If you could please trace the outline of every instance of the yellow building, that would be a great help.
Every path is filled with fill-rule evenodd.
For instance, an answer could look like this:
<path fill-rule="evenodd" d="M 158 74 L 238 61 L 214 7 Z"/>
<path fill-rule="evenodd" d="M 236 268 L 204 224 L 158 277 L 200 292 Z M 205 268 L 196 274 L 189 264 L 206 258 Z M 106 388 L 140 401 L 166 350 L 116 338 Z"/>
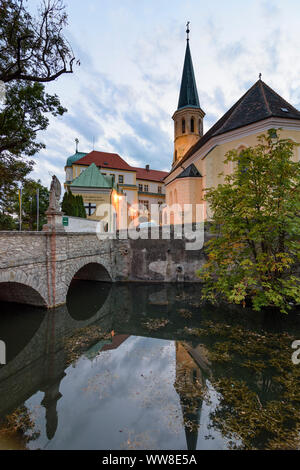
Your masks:
<path fill-rule="evenodd" d="M 122 158 L 118 154 L 105 152 L 94 151 L 87 153 L 77 152 L 67 159 L 65 170 L 66 176 L 65 189 L 70 188 L 73 194 L 82 195 L 87 216 L 91 220 L 101 220 L 103 216 L 99 214 L 102 205 L 111 204 L 114 208 L 115 216 L 109 215 L 106 229 L 112 230 L 124 227 L 125 218 L 128 225 L 134 218 L 136 223 L 151 219 L 151 205 L 155 204 L 162 205 L 165 201 L 165 187 L 162 179 L 169 173 L 150 169 L 149 164 L 144 168 L 132 167 Z"/>
<path fill-rule="evenodd" d="M 201 108 L 197 90 L 189 44 L 189 37 L 187 43 L 178 106 L 173 116 L 174 124 L 174 152 L 172 169 L 164 181 L 166 186 L 166 201 L 167 205 L 202 204 L 205 188 L 215 187 L 223 183 L 224 179 L 219 173 L 230 174 L 233 169 L 231 164 L 223 164 L 226 152 L 233 149 L 241 150 L 249 146 L 258 145 L 257 137 L 271 128 L 281 128 L 280 137 L 285 138 L 290 138 L 300 144 L 300 112 L 280 96 L 260 79 L 203 135 L 203 121 L 205 114 Z M 182 217 L 180 207 L 171 218 L 171 223 L 181 223 Z M 204 204 L 204 218 L 209 217 L 209 210 Z M 294 153 L 294 160 L 299 161 L 299 148 Z M 195 214 L 195 206 L 192 213 Z"/>

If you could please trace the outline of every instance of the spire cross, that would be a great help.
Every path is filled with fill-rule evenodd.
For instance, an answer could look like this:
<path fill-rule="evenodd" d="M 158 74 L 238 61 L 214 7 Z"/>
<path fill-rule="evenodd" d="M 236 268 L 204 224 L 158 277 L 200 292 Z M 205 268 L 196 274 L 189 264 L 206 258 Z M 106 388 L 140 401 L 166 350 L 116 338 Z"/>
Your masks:
<path fill-rule="evenodd" d="M 262 75 L 263 74 L 259 73 L 259 80 L 261 80 Z"/>
<path fill-rule="evenodd" d="M 187 29 L 186 28 L 187 37 L 187 41 L 189 41 L 189 35 L 190 31 L 189 27 L 190 21 L 188 21 L 186 25 Z"/>
<path fill-rule="evenodd" d="M 78 148 L 79 140 L 78 138 L 75 139 L 76 147 L 76 154 L 78 152 Z"/>

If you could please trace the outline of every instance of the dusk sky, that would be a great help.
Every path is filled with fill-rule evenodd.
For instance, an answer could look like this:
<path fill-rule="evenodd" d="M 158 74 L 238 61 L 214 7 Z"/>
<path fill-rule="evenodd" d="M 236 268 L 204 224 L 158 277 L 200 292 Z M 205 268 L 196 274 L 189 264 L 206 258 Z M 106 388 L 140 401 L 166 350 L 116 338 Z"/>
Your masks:
<path fill-rule="evenodd" d="M 45 142 L 47 149 L 35 156 L 36 164 L 32 177 L 41 179 L 43 184 L 48 185 L 53 173 L 64 183 L 64 167 L 67 157 L 75 152 L 75 137 L 79 139 L 79 151 L 88 152 L 93 149 L 93 137 L 95 150 L 119 153 L 128 163 L 137 166 L 149 164 L 152 169 L 169 170 L 173 154 L 173 122 L 171 118 L 177 106 L 186 43 L 185 22 L 190 21 L 190 44 L 201 108 L 207 113 L 204 119 L 204 131 L 208 130 L 224 113 L 258 78 L 260 71 L 264 81 L 293 105 L 300 109 L 300 67 L 299 54 L 300 0 L 166 0 L 70 0 L 66 2 L 69 24 L 66 34 L 81 65 L 74 68 L 74 74 L 65 75 L 46 87 L 49 92 L 58 94 L 63 105 L 69 110 L 62 118 L 51 118 L 47 131 L 39 135 L 39 140 Z M 30 0 L 30 6 L 40 2 Z"/>

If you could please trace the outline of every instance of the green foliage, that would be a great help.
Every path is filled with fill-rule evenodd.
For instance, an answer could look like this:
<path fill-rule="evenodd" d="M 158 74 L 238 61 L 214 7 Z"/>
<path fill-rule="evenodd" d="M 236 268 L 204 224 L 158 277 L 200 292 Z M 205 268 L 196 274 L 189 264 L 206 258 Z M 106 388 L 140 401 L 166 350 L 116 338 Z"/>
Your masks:
<path fill-rule="evenodd" d="M 71 216 L 86 218 L 86 214 L 84 206 L 83 199 L 81 195 L 73 195 L 70 190 L 69 190 L 65 192 L 62 203 L 62 210 L 66 215 Z"/>
<path fill-rule="evenodd" d="M 0 230 L 6 231 L 15 230 L 17 229 L 17 222 L 13 217 L 8 214 L 2 213 L 0 213 Z"/>
<path fill-rule="evenodd" d="M 72 194 L 69 190 L 64 193 L 64 194 L 62 202 L 62 210 L 64 214 L 69 215 L 72 211 L 72 206 L 71 202 Z"/>
<path fill-rule="evenodd" d="M 44 85 L 36 82 L 32 84 L 20 82 L 17 82 L 6 85 L 6 100 L 4 108 L 0 114 L 0 155 L 5 154 L 12 154 L 15 156 L 20 156 L 24 154 L 28 156 L 32 156 L 46 146 L 42 143 L 36 143 L 36 133 L 46 129 L 49 123 L 49 119 L 46 113 L 51 113 L 54 117 L 63 115 L 66 109 L 61 106 L 57 95 L 50 95 L 45 92 Z"/>
<path fill-rule="evenodd" d="M 299 449 L 300 415 L 300 394 L 299 390 L 300 368 L 291 362 L 291 344 L 297 338 L 297 334 L 291 334 L 286 331 L 274 332 L 255 327 L 251 329 L 248 324 L 244 325 L 238 323 L 239 319 L 234 319 L 234 325 L 219 321 L 206 321 L 201 324 L 202 328 L 190 330 L 190 334 L 197 336 L 202 345 L 204 343 L 211 366 L 210 382 L 219 395 L 218 405 L 210 413 L 211 425 L 215 430 L 219 430 L 226 439 L 231 449 L 252 450 L 294 450 Z M 294 320 L 293 329 L 298 324 Z"/>
<path fill-rule="evenodd" d="M 229 151 L 226 155 L 225 163 L 232 162 L 234 167 L 233 173 L 225 178 L 225 183 L 207 191 L 206 197 L 213 215 L 212 231 L 216 234 L 207 244 L 208 261 L 198 273 L 204 284 L 203 297 L 211 301 L 222 298 L 232 303 L 244 305 L 249 298 L 255 310 L 259 310 L 264 307 L 277 307 L 283 312 L 287 312 L 293 304 L 300 304 L 300 283 L 299 272 L 300 250 L 300 163 L 292 161 L 294 150 L 297 144 L 288 139 L 280 139 L 272 128 L 267 135 L 260 136 L 258 145 L 243 150 L 239 155 L 236 150 Z"/>
<path fill-rule="evenodd" d="M 49 204 L 49 192 L 47 188 L 41 184 L 41 180 L 35 181 L 32 179 L 26 179 L 22 189 L 22 230 L 26 230 L 35 231 L 37 228 L 37 192 L 39 189 L 39 225 L 38 229 L 41 230 L 44 224 L 47 222 L 45 214 Z M 12 214 L 19 215 L 19 201 L 18 190 L 16 190 L 7 203 L 7 211 Z M 17 220 L 17 225 L 19 222 L 19 217 Z"/>
<path fill-rule="evenodd" d="M 29 84 L 17 83 L 13 84 L 9 83 L 6 89 L 6 103 L 2 110 L 0 108 L 0 209 L 4 206 L 11 193 L 17 192 L 17 183 L 20 182 L 24 183 L 25 178 L 32 169 L 34 162 L 27 158 L 33 156 L 37 152 L 46 146 L 42 143 L 36 141 L 36 136 L 38 131 L 46 129 L 49 123 L 48 112 L 55 116 L 61 115 L 67 110 L 61 106 L 57 96 L 45 93 L 43 85 L 39 83 Z"/>

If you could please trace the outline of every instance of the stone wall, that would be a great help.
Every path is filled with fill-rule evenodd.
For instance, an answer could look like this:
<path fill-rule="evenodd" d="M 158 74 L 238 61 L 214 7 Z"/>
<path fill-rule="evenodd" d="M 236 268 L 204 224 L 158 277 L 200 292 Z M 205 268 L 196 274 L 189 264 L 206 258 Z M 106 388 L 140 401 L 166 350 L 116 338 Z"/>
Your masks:
<path fill-rule="evenodd" d="M 166 238 L 165 227 L 157 227 L 154 229 L 143 229 L 136 240 L 133 236 L 124 240 L 124 233 L 118 233 L 116 239 L 105 239 L 99 240 L 95 233 L 40 232 L 0 232 L 0 300 L 14 301 L 51 308 L 65 303 L 67 294 L 71 282 L 75 275 L 80 278 L 100 281 L 173 282 L 197 282 L 196 270 L 200 268 L 205 259 L 202 249 L 187 249 L 188 245 L 187 232 L 181 237 L 179 232 L 171 228 L 170 239 Z M 206 231 L 205 238 L 210 236 Z"/>

